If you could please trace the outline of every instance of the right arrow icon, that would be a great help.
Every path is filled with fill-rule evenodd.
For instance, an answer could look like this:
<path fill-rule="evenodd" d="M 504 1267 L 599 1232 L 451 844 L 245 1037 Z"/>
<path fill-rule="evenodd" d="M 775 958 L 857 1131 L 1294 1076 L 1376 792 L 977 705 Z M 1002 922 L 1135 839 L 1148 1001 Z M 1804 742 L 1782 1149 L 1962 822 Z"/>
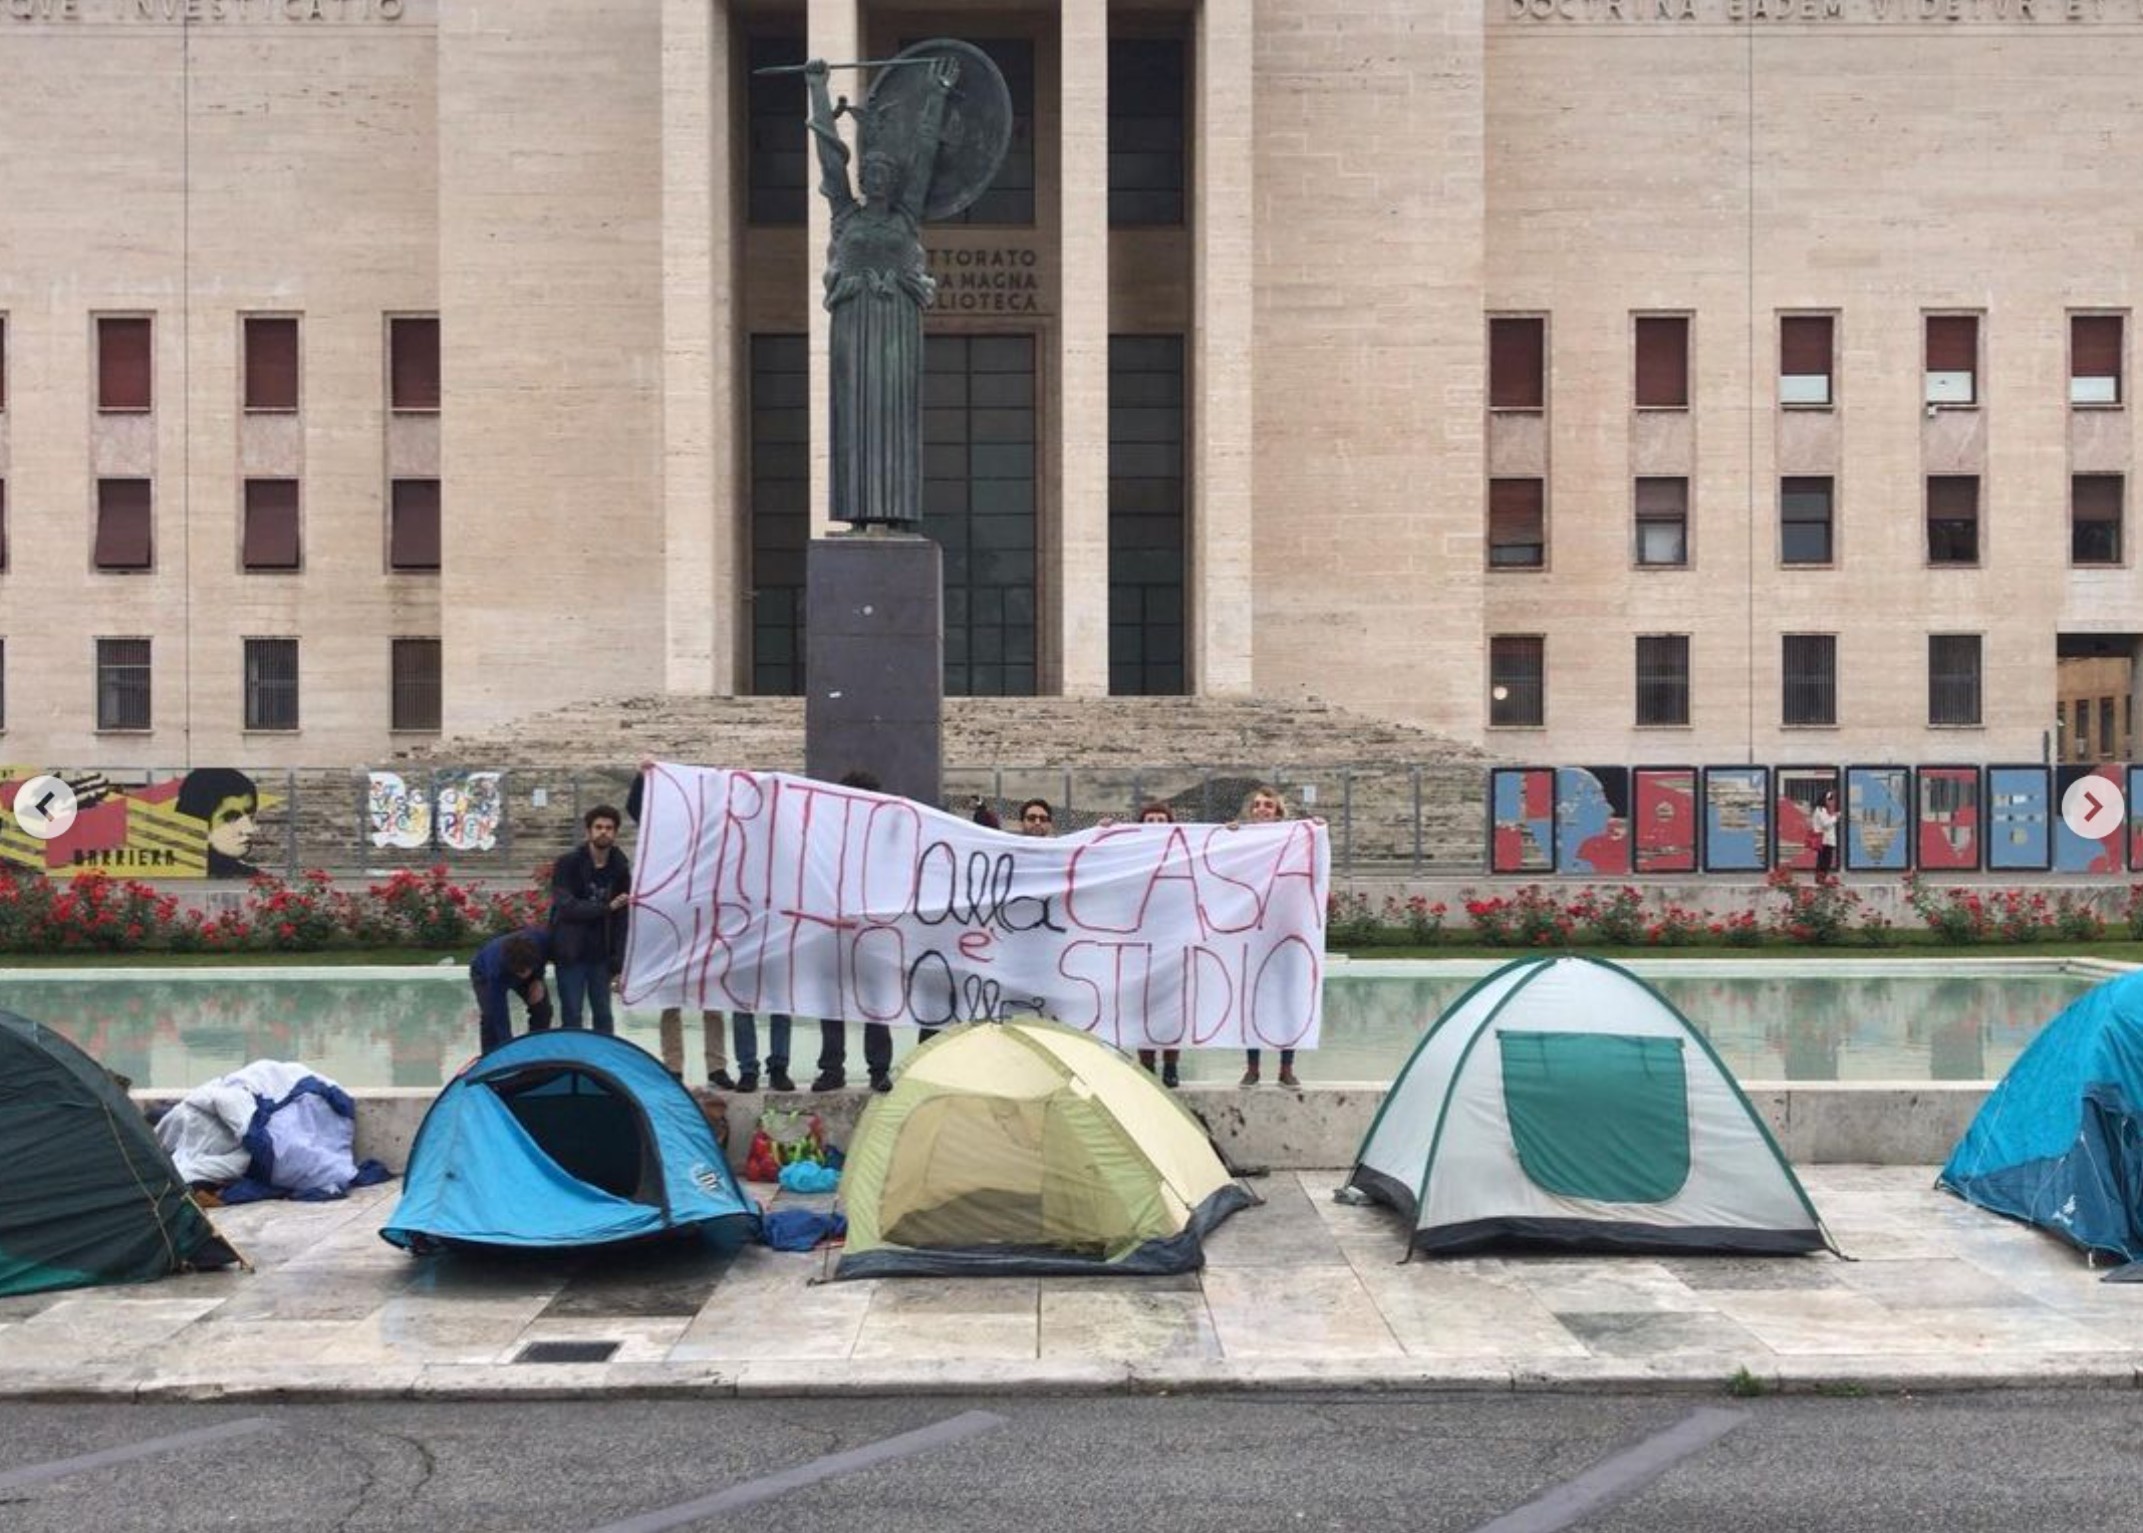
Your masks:
<path fill-rule="evenodd" d="M 2124 797 L 2119 787 L 2103 778 L 2090 775 L 2073 782 L 2063 795 L 2062 814 L 2064 823 L 2075 835 L 2088 840 L 2102 840 L 2116 833 L 2125 821 L 2126 809 Z"/>

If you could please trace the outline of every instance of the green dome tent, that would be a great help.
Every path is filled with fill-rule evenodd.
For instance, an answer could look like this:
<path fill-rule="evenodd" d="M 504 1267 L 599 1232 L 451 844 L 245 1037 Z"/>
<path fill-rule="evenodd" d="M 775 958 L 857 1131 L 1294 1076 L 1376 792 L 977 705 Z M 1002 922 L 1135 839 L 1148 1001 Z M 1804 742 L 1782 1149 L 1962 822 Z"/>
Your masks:
<path fill-rule="evenodd" d="M 1200 1123 L 1131 1059 L 1084 1032 L 1041 1019 L 951 1027 L 914 1054 L 888 1094 L 874 1099 L 858 1122 L 841 1175 L 848 1234 L 836 1277 L 977 1274 L 1167 1273 L 1201 1267 L 1203 1235 L 1253 1198 L 1231 1178 Z"/>
<path fill-rule="evenodd" d="M 1501 1244 L 1570 1249 L 1678 1253 L 1795 1254 L 1832 1245 L 1815 1210 L 1762 1121 L 1705 1039 L 1673 1005 L 1636 975 L 1603 959 L 1565 957 L 1522 959 L 1494 971 L 1445 1009 L 1418 1044 L 1366 1134 L 1347 1185 L 1407 1215 L 1411 1248 L 1445 1255 Z"/>
<path fill-rule="evenodd" d="M 0 1010 L 0 1160 L 9 1170 L 0 1183 L 0 1296 L 90 1285 L 143 1282 L 184 1270 L 226 1266 L 240 1260 L 199 1209 L 142 1114 L 105 1070 L 66 1038 L 34 1021 Z"/>

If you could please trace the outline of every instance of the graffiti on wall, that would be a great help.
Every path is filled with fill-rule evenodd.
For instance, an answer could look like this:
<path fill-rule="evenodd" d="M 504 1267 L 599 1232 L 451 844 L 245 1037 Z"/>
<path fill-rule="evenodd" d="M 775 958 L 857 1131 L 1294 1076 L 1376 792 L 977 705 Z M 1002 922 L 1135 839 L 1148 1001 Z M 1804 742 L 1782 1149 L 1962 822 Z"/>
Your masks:
<path fill-rule="evenodd" d="M 495 771 L 441 774 L 428 785 L 411 782 L 392 770 L 369 772 L 366 793 L 366 831 L 374 847 L 415 850 L 435 846 L 452 851 L 488 851 L 496 849 L 503 820 L 502 773 Z"/>
<path fill-rule="evenodd" d="M 0 825 L 0 863 L 48 873 L 99 870 L 122 876 L 164 878 L 248 878 L 262 871 L 261 814 L 282 801 L 263 794 L 248 773 L 229 767 L 201 767 L 180 775 L 129 781 L 97 771 L 39 767 L 0 767 L 0 802 L 11 811 Z M 47 839 L 32 837 L 18 824 L 11 810 L 19 786 L 41 774 L 59 777 L 75 791 L 76 813 L 65 833 Z"/>

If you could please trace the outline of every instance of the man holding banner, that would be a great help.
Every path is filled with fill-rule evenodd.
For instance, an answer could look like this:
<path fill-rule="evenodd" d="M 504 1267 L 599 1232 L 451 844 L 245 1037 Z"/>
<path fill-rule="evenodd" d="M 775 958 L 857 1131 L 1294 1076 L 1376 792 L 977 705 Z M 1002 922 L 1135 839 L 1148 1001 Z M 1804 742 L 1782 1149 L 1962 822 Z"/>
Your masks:
<path fill-rule="evenodd" d="M 959 817 L 876 792 L 791 776 L 657 764 L 648 781 L 623 994 L 630 1003 L 779 1011 L 926 1028 L 1019 1015 L 1048 1015 L 1122 1047 L 1315 1047 L 1319 1029 L 1330 840 L 1322 823 L 1298 819 L 1267 825 L 1107 825 L 1066 838 L 1005 838 Z"/>

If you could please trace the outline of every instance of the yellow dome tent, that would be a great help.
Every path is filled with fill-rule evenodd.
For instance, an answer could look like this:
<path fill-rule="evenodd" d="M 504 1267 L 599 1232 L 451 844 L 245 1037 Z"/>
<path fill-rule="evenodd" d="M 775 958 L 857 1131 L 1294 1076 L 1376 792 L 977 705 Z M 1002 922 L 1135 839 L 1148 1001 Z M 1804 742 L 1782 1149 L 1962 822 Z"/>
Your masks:
<path fill-rule="evenodd" d="M 1256 1200 L 1228 1174 L 1199 1121 L 1127 1056 L 1085 1033 L 1039 1018 L 950 1028 L 914 1054 L 889 1092 L 873 1101 L 859 1120 L 842 1173 L 848 1235 L 837 1278 L 907 1275 L 1157 1273 L 1193 1270 L 1203 1265 L 1202 1237 L 1228 1215 Z"/>

